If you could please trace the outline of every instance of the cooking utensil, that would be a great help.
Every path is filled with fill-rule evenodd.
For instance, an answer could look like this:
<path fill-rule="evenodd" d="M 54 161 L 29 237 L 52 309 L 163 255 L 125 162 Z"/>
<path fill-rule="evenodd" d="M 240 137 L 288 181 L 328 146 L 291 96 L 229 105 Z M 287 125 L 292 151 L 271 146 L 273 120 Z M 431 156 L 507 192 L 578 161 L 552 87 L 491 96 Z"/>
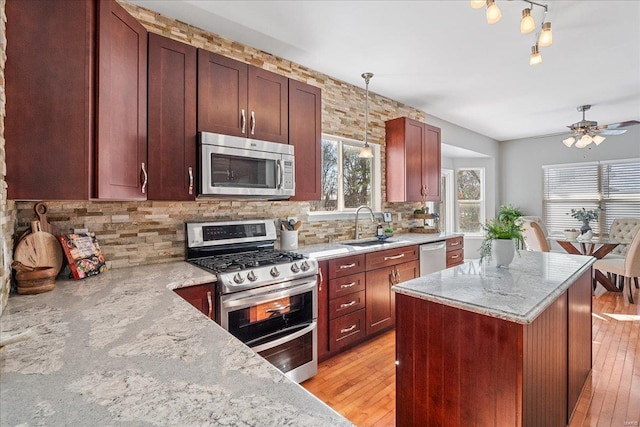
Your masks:
<path fill-rule="evenodd" d="M 297 222 L 293 219 L 290 219 L 288 222 L 288 228 L 290 231 L 294 230 L 294 226 L 296 223 Z"/>
<path fill-rule="evenodd" d="M 300 229 L 302 224 L 303 223 L 299 220 L 296 222 L 295 223 L 293 227 L 293 230 L 297 230 L 296 231 Z"/>
<path fill-rule="evenodd" d="M 41 225 L 39 221 L 32 221 L 32 228 L 31 233 L 23 238 L 16 247 L 14 254 L 14 260 L 27 267 L 39 268 L 42 267 L 54 267 L 57 275 L 62 266 L 63 254 L 61 246 L 56 237 L 49 233 L 41 231 Z"/>
<path fill-rule="evenodd" d="M 34 210 L 39 219 L 41 232 L 42 231 L 50 233 L 52 232 L 51 225 L 48 221 L 47 218 L 48 206 L 43 202 L 39 202 L 34 206 Z"/>

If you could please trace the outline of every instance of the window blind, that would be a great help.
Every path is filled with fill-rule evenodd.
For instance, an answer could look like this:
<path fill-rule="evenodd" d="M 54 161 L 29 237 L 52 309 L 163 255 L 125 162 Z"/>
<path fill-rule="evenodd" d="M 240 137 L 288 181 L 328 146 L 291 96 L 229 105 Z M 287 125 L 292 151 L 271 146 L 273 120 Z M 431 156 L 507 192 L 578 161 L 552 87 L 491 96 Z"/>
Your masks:
<path fill-rule="evenodd" d="M 550 232 L 559 232 L 568 228 L 580 229 L 581 223 L 570 215 L 571 209 L 599 209 L 599 219 L 590 223 L 594 233 L 607 234 L 615 218 L 630 217 L 640 218 L 640 158 L 632 160 L 543 166 L 544 187 L 543 192 L 543 219 Z"/>

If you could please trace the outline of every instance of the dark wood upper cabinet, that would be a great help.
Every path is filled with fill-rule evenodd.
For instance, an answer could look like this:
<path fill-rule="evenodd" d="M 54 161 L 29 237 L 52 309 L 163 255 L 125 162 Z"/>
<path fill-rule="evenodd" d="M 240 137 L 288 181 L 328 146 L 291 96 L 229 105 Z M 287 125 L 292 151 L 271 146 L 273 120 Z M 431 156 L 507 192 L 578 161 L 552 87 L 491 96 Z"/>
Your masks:
<path fill-rule="evenodd" d="M 249 110 L 248 137 L 287 144 L 289 140 L 288 116 L 289 112 L 288 103 L 288 78 L 284 76 L 256 67 L 248 66 L 248 106 Z"/>
<path fill-rule="evenodd" d="M 148 199 L 153 200 L 195 200 L 196 148 L 196 74 L 197 48 L 156 34 L 150 33 L 148 59 L 149 68 L 148 81 Z"/>
<path fill-rule="evenodd" d="M 98 2 L 98 80 L 96 158 L 96 191 L 94 196 L 101 199 L 132 200 L 146 200 L 148 187 L 147 150 L 147 31 L 143 26 L 114 1 L 103 0 Z"/>
<path fill-rule="evenodd" d="M 401 202 L 440 201 L 441 147 L 440 132 L 439 128 L 405 117 L 401 117 L 386 122 L 386 195 L 387 202 Z"/>
<path fill-rule="evenodd" d="M 320 200 L 321 196 L 321 131 L 321 89 L 295 80 L 289 80 L 289 143 L 295 147 L 296 173 L 295 172 L 296 181 L 295 196 L 289 200 L 301 201 Z"/>
<path fill-rule="evenodd" d="M 288 78 L 205 50 L 198 49 L 198 97 L 197 130 L 283 143 L 288 143 Z"/>
<path fill-rule="evenodd" d="M 94 78 L 95 4 L 90 0 L 61 0 L 53 2 L 49 0 L 8 0 L 6 4 L 7 28 L 6 99 L 5 140 L 8 198 L 15 200 L 49 199 L 68 200 L 88 199 L 91 187 L 91 152 L 94 133 Z"/>

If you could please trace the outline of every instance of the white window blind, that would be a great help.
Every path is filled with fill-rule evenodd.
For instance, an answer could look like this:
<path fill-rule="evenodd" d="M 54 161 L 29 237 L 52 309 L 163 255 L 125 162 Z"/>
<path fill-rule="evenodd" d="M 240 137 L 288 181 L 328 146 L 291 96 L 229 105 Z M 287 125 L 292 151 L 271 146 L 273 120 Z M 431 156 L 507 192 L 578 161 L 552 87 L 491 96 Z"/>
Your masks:
<path fill-rule="evenodd" d="M 599 219 L 590 223 L 594 233 L 608 234 L 612 222 L 615 218 L 632 217 L 640 218 L 640 159 L 633 160 L 543 166 L 544 185 L 543 204 L 543 218 L 550 232 L 557 232 L 569 228 L 579 229 L 581 222 L 570 216 L 571 209 L 599 209 Z"/>

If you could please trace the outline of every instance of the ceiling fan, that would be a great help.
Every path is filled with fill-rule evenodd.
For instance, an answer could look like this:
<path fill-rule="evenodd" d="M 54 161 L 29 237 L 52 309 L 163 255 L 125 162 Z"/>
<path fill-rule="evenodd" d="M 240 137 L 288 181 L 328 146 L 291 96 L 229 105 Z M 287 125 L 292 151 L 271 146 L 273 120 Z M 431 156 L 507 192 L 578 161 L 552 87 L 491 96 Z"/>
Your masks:
<path fill-rule="evenodd" d="M 597 121 L 589 121 L 585 119 L 585 112 L 591 108 L 591 105 L 583 105 L 577 107 L 577 111 L 582 112 L 582 120 L 566 127 L 571 128 L 572 135 L 562 141 L 567 147 L 571 147 L 575 143 L 575 148 L 585 148 L 593 142 L 598 145 L 606 139 L 603 135 L 619 135 L 624 133 L 628 130 L 622 128 L 639 124 L 640 122 L 634 120 L 598 126 Z"/>

